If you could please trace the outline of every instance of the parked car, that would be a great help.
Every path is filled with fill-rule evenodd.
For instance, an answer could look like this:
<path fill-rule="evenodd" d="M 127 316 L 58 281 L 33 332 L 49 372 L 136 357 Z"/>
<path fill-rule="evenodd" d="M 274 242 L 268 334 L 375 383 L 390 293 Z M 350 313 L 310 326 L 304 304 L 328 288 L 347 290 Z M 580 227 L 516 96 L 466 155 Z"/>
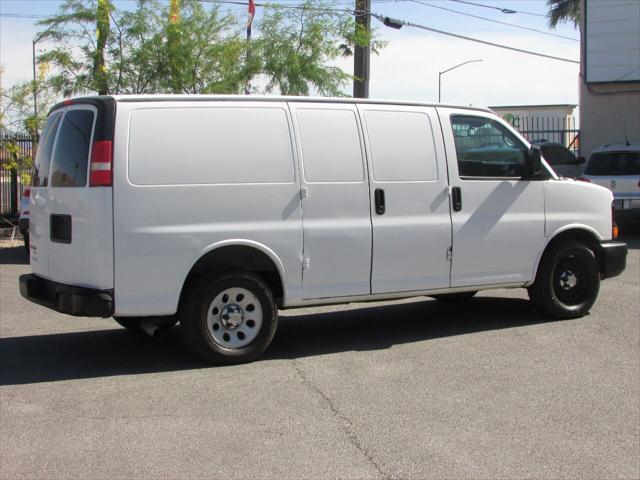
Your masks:
<path fill-rule="evenodd" d="M 27 251 L 29 251 L 29 216 L 30 188 L 24 188 L 21 196 L 19 216 L 19 222 L 18 224 L 19 230 L 23 237 L 24 241 L 24 245 Z"/>
<path fill-rule="evenodd" d="M 533 142 L 540 147 L 542 152 L 543 157 L 557 175 L 567 178 L 578 178 L 583 172 L 586 161 L 584 157 L 576 157 L 573 152 L 563 145 L 559 143 L 545 141 Z"/>
<path fill-rule="evenodd" d="M 607 144 L 594 151 L 590 157 L 581 180 L 603 186 L 612 191 L 614 198 L 614 206 L 616 218 L 620 220 L 640 220 L 640 144 L 620 143 L 622 144 Z"/>
<path fill-rule="evenodd" d="M 542 160 L 539 147 L 529 145 L 514 129 L 488 110 L 372 100 L 228 96 L 106 96 L 67 100 L 51 109 L 35 160 L 31 196 L 31 273 L 19 277 L 23 297 L 64 314 L 115 318 L 123 326 L 152 334 L 179 321 L 187 345 L 207 362 L 234 363 L 253 360 L 267 348 L 277 329 L 278 309 L 428 295 L 447 301 L 470 299 L 479 289 L 526 288 L 539 314 L 560 319 L 584 316 L 596 300 L 601 279 L 617 276 L 626 266 L 627 245 L 613 240 L 612 193 L 600 186 L 558 178 Z"/>

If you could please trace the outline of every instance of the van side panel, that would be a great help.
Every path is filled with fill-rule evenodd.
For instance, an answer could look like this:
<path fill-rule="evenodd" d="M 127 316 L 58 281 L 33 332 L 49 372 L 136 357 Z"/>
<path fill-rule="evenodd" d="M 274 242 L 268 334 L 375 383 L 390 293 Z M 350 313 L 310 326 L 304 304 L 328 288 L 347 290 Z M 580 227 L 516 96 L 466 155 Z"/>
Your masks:
<path fill-rule="evenodd" d="M 278 103 L 260 104 L 248 102 L 214 102 L 191 104 L 184 102 L 119 103 L 116 133 L 117 142 L 114 157 L 115 303 L 117 316 L 169 315 L 176 312 L 180 293 L 187 274 L 198 259 L 215 245 L 230 241 L 261 244 L 276 255 L 284 269 L 285 298 L 301 296 L 302 229 L 299 186 L 291 138 L 291 124 L 286 105 Z"/>
<path fill-rule="evenodd" d="M 376 105 L 359 105 L 367 142 L 371 187 L 371 203 L 375 205 L 377 192 L 384 192 L 385 206 L 384 211 L 372 210 L 373 236 L 373 259 L 371 281 L 373 294 L 406 291 L 414 291 L 449 287 L 450 265 L 448 254 L 451 244 L 451 229 L 450 204 L 447 192 L 447 173 L 444 146 L 436 112 L 433 108 Z"/>
<path fill-rule="evenodd" d="M 600 240 L 610 240 L 612 233 L 611 203 L 614 199 L 610 191 L 597 185 L 569 180 L 560 180 L 552 182 L 546 182 L 544 186 L 545 200 L 546 230 L 546 236 L 550 238 L 569 227 L 576 228 L 584 228 L 592 232 L 596 232 Z"/>
<path fill-rule="evenodd" d="M 372 242 L 369 197 L 369 186 L 367 178 L 363 144 L 356 107 L 352 105 L 294 103 L 290 104 L 296 130 L 301 169 L 301 184 L 306 190 L 302 205 L 304 236 L 303 298 L 313 299 L 370 294 L 371 246 Z"/>

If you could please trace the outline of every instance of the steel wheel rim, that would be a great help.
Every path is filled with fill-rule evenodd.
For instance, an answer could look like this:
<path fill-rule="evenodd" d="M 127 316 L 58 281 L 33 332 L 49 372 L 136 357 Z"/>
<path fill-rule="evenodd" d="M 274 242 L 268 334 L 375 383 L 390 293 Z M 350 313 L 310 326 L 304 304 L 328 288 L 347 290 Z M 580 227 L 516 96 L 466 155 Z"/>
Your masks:
<path fill-rule="evenodd" d="M 578 260 L 575 256 L 571 256 L 564 259 L 559 263 L 555 270 L 553 281 L 553 288 L 557 299 L 563 304 L 571 307 L 580 305 L 586 301 L 588 297 L 588 283 L 587 272 L 583 263 Z"/>
<path fill-rule="evenodd" d="M 227 349 L 239 349 L 245 347 L 255 340 L 262 326 L 263 320 L 262 306 L 256 295 L 247 289 L 239 287 L 226 288 L 218 294 L 209 305 L 207 315 L 207 330 L 216 344 Z"/>

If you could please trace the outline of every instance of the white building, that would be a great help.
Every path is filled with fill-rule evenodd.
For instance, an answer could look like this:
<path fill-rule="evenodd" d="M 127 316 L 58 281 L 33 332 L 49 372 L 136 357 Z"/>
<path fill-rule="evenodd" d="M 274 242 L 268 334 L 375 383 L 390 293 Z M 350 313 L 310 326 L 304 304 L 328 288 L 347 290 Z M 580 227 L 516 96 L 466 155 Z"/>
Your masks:
<path fill-rule="evenodd" d="M 606 143 L 624 142 L 625 138 L 632 143 L 640 142 L 640 0 L 581 0 L 581 52 L 580 91 L 581 155 L 588 157 L 593 150 Z"/>

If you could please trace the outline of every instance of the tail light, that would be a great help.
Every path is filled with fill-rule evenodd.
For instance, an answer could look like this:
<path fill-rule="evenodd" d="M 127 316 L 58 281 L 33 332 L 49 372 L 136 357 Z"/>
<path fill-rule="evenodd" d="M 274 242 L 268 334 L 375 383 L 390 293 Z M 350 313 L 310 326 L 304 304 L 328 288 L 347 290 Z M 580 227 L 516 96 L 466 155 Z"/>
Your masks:
<path fill-rule="evenodd" d="M 591 180 L 585 177 L 578 177 L 577 180 L 580 181 L 588 183 L 591 183 Z"/>
<path fill-rule="evenodd" d="M 23 191 L 22 195 L 27 198 L 30 197 L 30 190 L 29 188 L 25 188 Z"/>
<path fill-rule="evenodd" d="M 614 205 L 612 202 L 611 208 L 612 228 L 612 239 L 617 239 L 619 232 L 619 228 L 617 224 L 616 225 L 615 212 Z"/>
<path fill-rule="evenodd" d="M 91 155 L 90 176 L 90 187 L 103 186 L 112 186 L 112 142 L 107 140 L 103 140 L 94 142 Z"/>

